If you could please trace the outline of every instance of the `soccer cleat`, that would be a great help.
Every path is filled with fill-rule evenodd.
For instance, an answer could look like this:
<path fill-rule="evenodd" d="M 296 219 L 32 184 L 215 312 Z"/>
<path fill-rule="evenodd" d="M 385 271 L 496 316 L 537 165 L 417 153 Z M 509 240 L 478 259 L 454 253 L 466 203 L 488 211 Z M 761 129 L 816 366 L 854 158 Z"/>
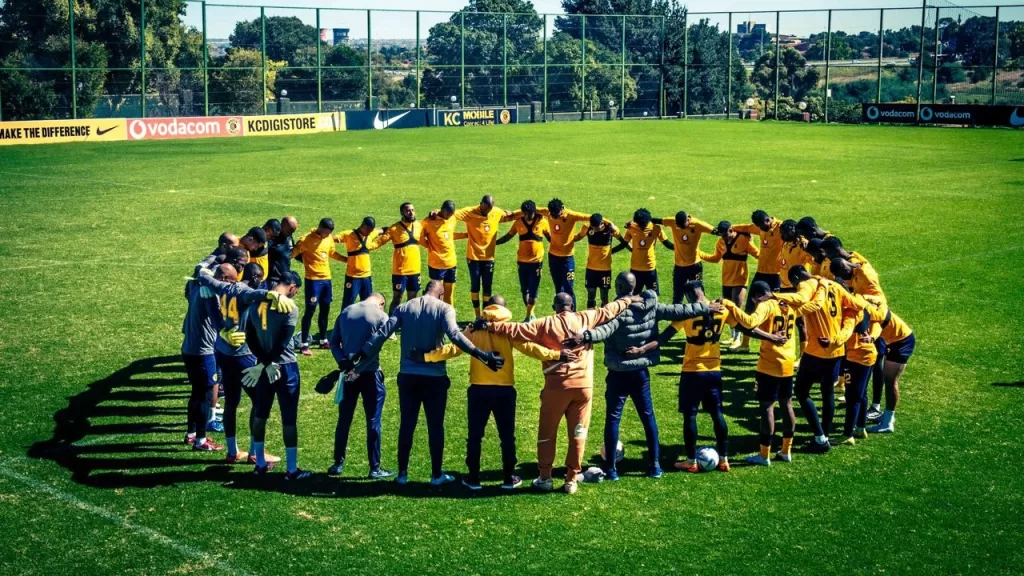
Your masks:
<path fill-rule="evenodd" d="M 846 438 L 839 444 L 843 445 L 848 446 L 854 446 L 856 443 L 855 437 L 851 436 Z"/>
<path fill-rule="evenodd" d="M 886 434 L 894 432 L 894 422 L 890 421 L 889 423 L 880 423 L 867 429 L 867 432 L 874 434 Z"/>
<path fill-rule="evenodd" d="M 655 479 L 663 477 L 663 469 L 659 466 L 654 466 L 649 469 L 647 473 L 647 477 Z"/>
<path fill-rule="evenodd" d="M 569 481 L 564 484 L 564 489 L 566 493 L 571 495 L 576 493 L 578 489 L 578 482 L 574 481 Z"/>
<path fill-rule="evenodd" d="M 394 472 L 380 468 L 369 472 L 367 478 L 374 480 L 381 480 L 389 478 L 394 475 Z"/>
<path fill-rule="evenodd" d="M 408 482 L 408 477 L 406 472 L 400 472 L 395 479 L 395 483 L 399 485 L 406 485 Z"/>
<path fill-rule="evenodd" d="M 303 345 L 300 350 L 300 353 L 304 356 L 310 357 L 312 354 L 308 345 Z"/>
<path fill-rule="evenodd" d="M 775 454 L 775 458 L 780 461 L 787 462 L 787 463 L 792 462 L 792 457 L 791 453 L 779 451 Z"/>
<path fill-rule="evenodd" d="M 321 340 L 319 346 L 320 349 L 330 349 L 329 341 L 327 340 Z"/>
<path fill-rule="evenodd" d="M 438 487 L 455 481 L 455 478 L 451 475 L 443 473 L 438 477 L 430 479 L 430 485 L 433 487 Z"/>
<path fill-rule="evenodd" d="M 618 481 L 620 478 L 616 469 L 611 469 L 606 472 L 605 479 L 609 481 Z"/>
<path fill-rule="evenodd" d="M 247 452 L 239 452 L 235 455 L 225 455 L 225 464 L 237 464 L 248 463 L 248 456 Z"/>
<path fill-rule="evenodd" d="M 223 446 L 216 444 L 211 440 L 207 438 L 205 442 L 201 443 L 194 443 L 192 446 L 192 450 L 197 451 L 203 451 L 208 452 L 219 451 L 223 449 Z"/>
<path fill-rule="evenodd" d="M 831 445 L 829 441 L 827 440 L 823 443 L 816 440 L 812 440 L 807 449 L 812 453 L 819 454 L 824 454 L 830 452 Z"/>
<path fill-rule="evenodd" d="M 337 462 L 328 468 L 327 474 L 331 476 L 340 476 L 342 475 L 344 463 L 342 462 Z"/>
<path fill-rule="evenodd" d="M 213 407 L 213 413 L 216 415 L 222 415 L 224 412 L 224 408 L 220 405 L 218 404 Z"/>
<path fill-rule="evenodd" d="M 194 444 L 196 435 L 193 433 L 185 435 L 183 443 L 186 445 L 192 445 Z"/>
<path fill-rule="evenodd" d="M 264 476 L 275 468 L 276 463 L 271 462 L 267 462 L 267 465 L 263 467 L 255 466 L 253 474 L 256 476 Z"/>
<path fill-rule="evenodd" d="M 224 428 L 222 423 L 218 421 L 212 421 L 207 423 L 206 428 L 206 432 L 216 432 L 220 433 L 224 432 Z"/>
<path fill-rule="evenodd" d="M 549 492 L 553 490 L 553 480 L 550 478 L 543 479 L 545 478 L 538 477 L 531 484 L 533 488 L 546 492 Z"/>
<path fill-rule="evenodd" d="M 522 485 L 522 479 L 517 476 L 512 476 L 508 481 L 504 482 L 501 486 L 502 489 L 508 490 L 512 490 L 517 488 Z"/>
<path fill-rule="evenodd" d="M 286 481 L 293 481 L 302 480 L 308 478 L 312 476 L 312 472 L 303 470 L 298 468 L 295 470 L 290 472 L 286 472 L 284 476 Z"/>
<path fill-rule="evenodd" d="M 746 463 L 750 465 L 761 466 L 770 466 L 771 462 L 769 458 L 764 458 L 759 454 L 749 456 L 745 459 Z"/>
<path fill-rule="evenodd" d="M 472 491 L 478 491 L 482 489 L 482 487 L 478 481 L 470 481 L 467 477 L 463 477 L 462 482 L 461 480 L 462 485 Z"/>
<path fill-rule="evenodd" d="M 866 414 L 866 420 L 872 421 L 876 421 L 881 419 L 883 412 L 881 408 L 872 406 L 868 410 Z"/>
<path fill-rule="evenodd" d="M 865 439 L 869 436 L 868 435 L 867 431 L 863 428 L 857 428 L 854 433 L 854 437 L 858 439 Z"/>
<path fill-rule="evenodd" d="M 276 464 L 280 461 L 280 457 L 276 456 L 270 454 L 265 452 L 264 455 L 264 460 L 268 463 L 272 463 Z M 256 454 L 248 454 L 248 463 L 255 465 L 256 463 Z"/>
<path fill-rule="evenodd" d="M 682 460 L 675 463 L 674 466 L 677 470 L 693 473 L 701 472 L 695 461 Z"/>
<path fill-rule="evenodd" d="M 717 467 L 717 471 L 728 472 L 731 470 L 728 462 L 726 459 L 722 459 Z"/>

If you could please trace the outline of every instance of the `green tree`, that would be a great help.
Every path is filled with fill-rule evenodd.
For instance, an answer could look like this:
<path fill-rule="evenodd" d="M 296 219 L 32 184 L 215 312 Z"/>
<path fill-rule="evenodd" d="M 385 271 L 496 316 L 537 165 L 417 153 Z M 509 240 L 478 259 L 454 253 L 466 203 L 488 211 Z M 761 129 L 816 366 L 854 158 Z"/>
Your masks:
<path fill-rule="evenodd" d="M 804 99 L 810 91 L 816 88 L 821 78 L 819 71 L 813 67 L 808 67 L 806 59 L 795 49 L 787 47 L 782 50 L 779 89 L 780 95 L 790 97 L 797 101 Z M 755 64 L 752 76 L 752 80 L 758 92 L 768 98 L 772 98 L 775 92 L 776 64 L 775 54 L 765 54 Z"/>
<path fill-rule="evenodd" d="M 209 73 L 211 107 L 216 108 L 216 113 L 224 115 L 262 114 L 264 99 L 271 99 L 276 92 L 277 74 L 284 62 L 267 60 L 266 92 L 263 91 L 262 51 L 233 47 L 225 56 L 223 62 Z"/>
<path fill-rule="evenodd" d="M 831 61 L 840 61 L 853 59 L 857 55 L 851 47 L 846 34 L 842 32 L 834 32 L 832 35 L 831 50 L 828 50 L 827 39 L 827 33 L 817 34 L 811 36 L 810 40 L 812 44 L 805 53 L 805 59 L 813 61 L 824 61 L 827 55 Z"/>
<path fill-rule="evenodd" d="M 320 41 L 318 32 L 316 28 L 303 22 L 300 18 L 293 16 L 268 16 L 266 20 L 266 50 L 268 59 L 286 62 L 291 66 L 295 66 L 297 53 L 304 47 L 311 47 L 315 50 L 316 44 Z M 262 48 L 262 21 L 257 18 L 250 21 L 238 22 L 229 38 L 232 47 L 260 52 Z M 315 58 L 311 64 L 315 65 Z"/>

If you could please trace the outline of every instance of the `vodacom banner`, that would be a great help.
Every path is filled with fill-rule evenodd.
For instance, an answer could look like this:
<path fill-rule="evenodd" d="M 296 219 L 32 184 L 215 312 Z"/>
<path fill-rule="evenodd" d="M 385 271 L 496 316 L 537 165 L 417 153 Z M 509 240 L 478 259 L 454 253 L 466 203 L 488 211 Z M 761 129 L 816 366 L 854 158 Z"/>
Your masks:
<path fill-rule="evenodd" d="M 218 137 L 234 137 L 243 135 L 242 117 L 236 116 L 226 117 L 195 117 L 132 119 L 128 121 L 127 128 L 129 140 L 153 140 Z"/>

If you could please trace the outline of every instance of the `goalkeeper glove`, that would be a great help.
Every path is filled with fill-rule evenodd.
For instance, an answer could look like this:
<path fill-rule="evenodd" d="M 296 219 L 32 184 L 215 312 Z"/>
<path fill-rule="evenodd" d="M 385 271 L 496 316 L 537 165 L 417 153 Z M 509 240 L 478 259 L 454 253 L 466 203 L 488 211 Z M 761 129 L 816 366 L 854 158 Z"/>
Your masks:
<path fill-rule="evenodd" d="M 280 367 L 277 363 L 271 363 L 266 366 L 265 372 L 267 376 L 270 383 L 273 383 L 277 381 L 281 374 Z"/>
<path fill-rule="evenodd" d="M 272 309 L 285 314 L 292 312 L 296 307 L 294 301 L 290 298 L 277 292 L 269 291 L 266 298 L 274 304 L 270 307 Z"/>
<path fill-rule="evenodd" d="M 230 345 L 235 348 L 241 347 L 245 342 L 245 334 L 234 328 L 225 328 L 220 331 L 219 334 L 222 339 Z"/>
<path fill-rule="evenodd" d="M 252 388 L 257 384 L 264 370 L 264 366 L 261 364 L 257 364 L 247 368 L 242 371 L 242 385 L 247 388 Z"/>

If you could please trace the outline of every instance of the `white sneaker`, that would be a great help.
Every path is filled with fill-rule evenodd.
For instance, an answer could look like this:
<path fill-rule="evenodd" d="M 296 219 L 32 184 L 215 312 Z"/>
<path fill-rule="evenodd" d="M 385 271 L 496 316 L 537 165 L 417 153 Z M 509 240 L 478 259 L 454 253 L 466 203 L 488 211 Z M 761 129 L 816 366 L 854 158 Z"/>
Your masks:
<path fill-rule="evenodd" d="M 532 487 L 545 492 L 549 492 L 553 490 L 553 480 L 550 478 L 544 479 L 539 477 L 532 482 Z"/>
<path fill-rule="evenodd" d="M 770 466 L 771 464 L 770 459 L 761 457 L 760 454 L 755 454 L 757 455 L 748 456 L 745 460 L 748 464 L 760 466 Z"/>
<path fill-rule="evenodd" d="M 873 421 L 877 421 L 881 419 L 883 412 L 881 407 L 870 407 L 866 414 L 866 420 Z"/>
<path fill-rule="evenodd" d="M 792 461 L 792 457 L 791 453 L 785 453 L 779 450 L 775 455 L 776 459 L 787 463 Z"/>
<path fill-rule="evenodd" d="M 565 482 L 564 489 L 566 493 L 571 495 L 576 493 L 578 489 L 578 482 L 574 481 Z"/>
<path fill-rule="evenodd" d="M 868 432 L 873 434 L 878 433 L 885 434 L 894 432 L 894 423 L 895 422 L 891 421 L 887 423 L 880 423 L 867 429 Z"/>
<path fill-rule="evenodd" d="M 430 479 L 430 486 L 435 487 L 441 486 L 445 484 L 451 483 L 455 481 L 454 477 L 448 474 L 442 473 L 439 477 Z"/>

